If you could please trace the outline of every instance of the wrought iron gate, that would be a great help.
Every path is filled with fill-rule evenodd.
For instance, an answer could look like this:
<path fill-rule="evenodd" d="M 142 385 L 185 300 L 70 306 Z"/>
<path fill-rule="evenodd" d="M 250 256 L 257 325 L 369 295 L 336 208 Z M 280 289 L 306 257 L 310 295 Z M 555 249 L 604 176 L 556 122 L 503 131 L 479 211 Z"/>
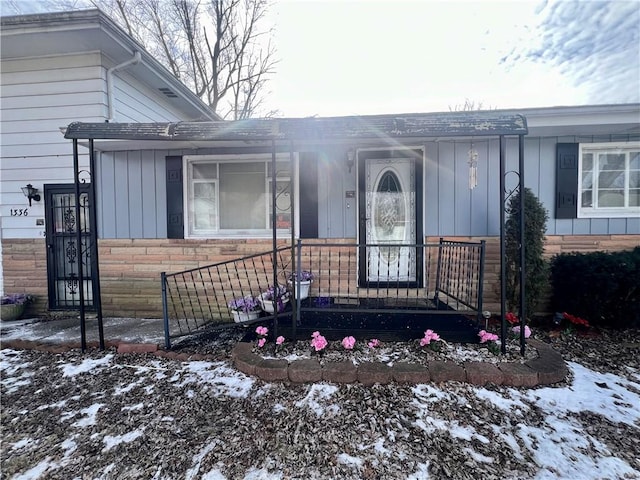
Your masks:
<path fill-rule="evenodd" d="M 74 184 L 44 185 L 46 216 L 47 268 L 49 309 L 80 309 L 79 289 L 83 287 L 85 308 L 94 308 L 96 276 L 95 263 L 91 261 L 91 247 L 96 238 L 94 219 L 90 217 L 90 205 L 92 194 L 90 184 L 82 184 L 80 192 L 80 219 L 76 218 L 76 197 Z M 82 261 L 83 285 L 79 283 L 78 266 Z M 78 227 L 81 234 L 80 249 L 78 245 Z"/>

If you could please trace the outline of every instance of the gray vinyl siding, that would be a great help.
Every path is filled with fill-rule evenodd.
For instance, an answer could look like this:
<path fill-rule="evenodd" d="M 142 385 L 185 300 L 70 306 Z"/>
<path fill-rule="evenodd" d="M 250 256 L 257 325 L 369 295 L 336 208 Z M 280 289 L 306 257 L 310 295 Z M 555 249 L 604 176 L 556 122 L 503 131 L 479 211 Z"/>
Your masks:
<path fill-rule="evenodd" d="M 97 216 L 98 234 L 100 238 L 166 238 L 167 234 L 166 218 L 165 157 L 170 154 L 169 151 L 151 150 L 144 151 L 104 153 L 99 154 L 96 169 Z"/>
<path fill-rule="evenodd" d="M 477 141 L 451 141 L 429 142 L 424 144 L 424 231 L 426 236 L 498 236 L 500 229 L 499 175 L 499 140 L 494 139 Z M 97 176 L 99 235 L 103 238 L 166 238 L 167 227 L 166 222 L 165 157 L 169 155 L 184 155 L 196 153 L 191 151 L 147 151 L 137 152 L 101 153 Z M 604 137 L 525 137 L 524 147 L 525 183 L 539 198 L 549 213 L 547 235 L 562 235 L 640 234 L 640 218 L 593 219 L 555 219 L 553 215 L 555 204 L 555 177 L 556 143 L 561 142 L 576 142 L 629 141 L 637 138 L 608 136 Z M 346 191 L 356 191 L 356 166 L 350 174 L 345 164 L 346 147 L 328 147 L 318 149 L 318 214 L 319 236 L 323 238 L 357 238 L 357 198 L 346 199 Z M 518 170 L 518 138 L 508 138 L 506 144 L 506 171 L 511 172 Z M 472 148 L 478 152 L 478 184 L 473 190 L 469 189 L 468 151 Z M 516 173 L 508 173 L 506 181 L 507 191 L 517 186 L 518 179 Z M 213 150 L 199 150 L 198 154 L 213 154 Z"/>

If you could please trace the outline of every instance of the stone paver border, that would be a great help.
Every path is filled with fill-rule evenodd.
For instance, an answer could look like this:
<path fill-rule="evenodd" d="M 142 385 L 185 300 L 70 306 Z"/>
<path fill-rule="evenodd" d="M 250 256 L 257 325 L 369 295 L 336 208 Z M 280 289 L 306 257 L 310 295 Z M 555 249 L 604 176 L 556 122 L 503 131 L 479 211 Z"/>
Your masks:
<path fill-rule="evenodd" d="M 252 343 L 239 342 L 232 351 L 232 360 L 237 369 L 248 375 L 256 376 L 265 381 L 289 381 L 293 383 L 311 383 L 323 380 L 334 383 L 353 383 L 357 381 L 364 385 L 385 384 L 392 382 L 411 384 L 432 382 L 439 383 L 451 381 L 464 382 L 480 386 L 490 384 L 518 387 L 532 387 L 557 383 L 566 379 L 568 369 L 562 357 L 548 345 L 540 341 L 529 339 L 529 345 L 538 350 L 538 357 L 523 363 L 504 362 L 496 364 L 481 362 L 465 362 L 461 365 L 445 361 L 431 361 L 427 366 L 401 362 L 391 366 L 378 362 L 364 362 L 356 366 L 350 361 L 331 362 L 321 365 L 319 361 L 314 359 L 295 360 L 290 362 L 283 360 L 266 359 L 254 353 Z"/>
<path fill-rule="evenodd" d="M 385 384 L 393 382 L 404 384 L 414 384 L 431 382 L 438 383 L 453 381 L 464 382 L 480 386 L 490 384 L 518 387 L 532 387 L 562 382 L 568 374 L 568 369 L 562 357 L 548 345 L 540 341 L 529 339 L 529 345 L 537 349 L 538 357 L 523 363 L 502 363 L 466 362 L 461 365 L 444 361 L 431 361 L 427 366 L 401 362 L 389 366 L 380 362 L 364 362 L 357 366 L 350 361 L 329 362 L 324 365 L 314 359 L 289 361 L 278 359 L 267 359 L 255 354 L 251 343 L 239 342 L 232 350 L 232 362 L 237 369 L 248 375 L 255 376 L 265 381 L 280 381 L 296 383 L 314 383 L 322 380 L 341 384 L 358 382 L 364 385 Z M 144 353 L 180 361 L 213 361 L 219 359 L 213 355 L 181 353 L 160 349 L 157 344 L 145 343 L 128 343 L 117 341 L 106 341 L 105 348 L 115 348 L 118 354 Z M 47 343 L 25 340 L 8 340 L 2 342 L 2 348 L 28 349 L 58 354 L 81 348 L 79 343 Z M 98 349 L 98 342 L 87 342 L 87 349 Z"/>

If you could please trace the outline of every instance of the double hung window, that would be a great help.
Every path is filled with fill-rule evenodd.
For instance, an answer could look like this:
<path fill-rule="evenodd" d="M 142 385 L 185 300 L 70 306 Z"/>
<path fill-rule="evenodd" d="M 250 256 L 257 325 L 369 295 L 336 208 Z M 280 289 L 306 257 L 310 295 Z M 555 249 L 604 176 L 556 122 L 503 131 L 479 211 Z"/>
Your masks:
<path fill-rule="evenodd" d="M 283 234 L 290 232 L 291 224 L 291 180 L 290 163 L 287 158 L 278 159 L 276 163 L 276 201 L 274 209 L 272 191 L 272 164 L 270 155 L 219 157 L 188 156 L 184 159 L 187 173 L 186 184 L 185 209 L 187 213 L 188 237 L 244 236 L 262 237 L 271 235 L 273 215 L 276 215 L 276 226 L 278 233 Z"/>
<path fill-rule="evenodd" d="M 586 218 L 593 217 L 617 217 L 640 216 L 640 142 L 626 142 L 624 143 L 604 143 L 580 144 L 579 177 L 579 203 L 578 216 Z"/>

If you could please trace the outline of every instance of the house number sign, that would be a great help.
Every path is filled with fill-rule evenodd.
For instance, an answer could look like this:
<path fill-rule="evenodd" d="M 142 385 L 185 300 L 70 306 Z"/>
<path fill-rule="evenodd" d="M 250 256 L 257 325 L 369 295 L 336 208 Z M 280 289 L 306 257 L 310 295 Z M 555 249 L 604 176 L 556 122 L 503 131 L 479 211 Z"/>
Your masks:
<path fill-rule="evenodd" d="M 14 217 L 18 216 L 19 217 L 24 216 L 28 216 L 28 208 L 23 208 L 25 209 L 10 209 L 10 216 Z"/>

